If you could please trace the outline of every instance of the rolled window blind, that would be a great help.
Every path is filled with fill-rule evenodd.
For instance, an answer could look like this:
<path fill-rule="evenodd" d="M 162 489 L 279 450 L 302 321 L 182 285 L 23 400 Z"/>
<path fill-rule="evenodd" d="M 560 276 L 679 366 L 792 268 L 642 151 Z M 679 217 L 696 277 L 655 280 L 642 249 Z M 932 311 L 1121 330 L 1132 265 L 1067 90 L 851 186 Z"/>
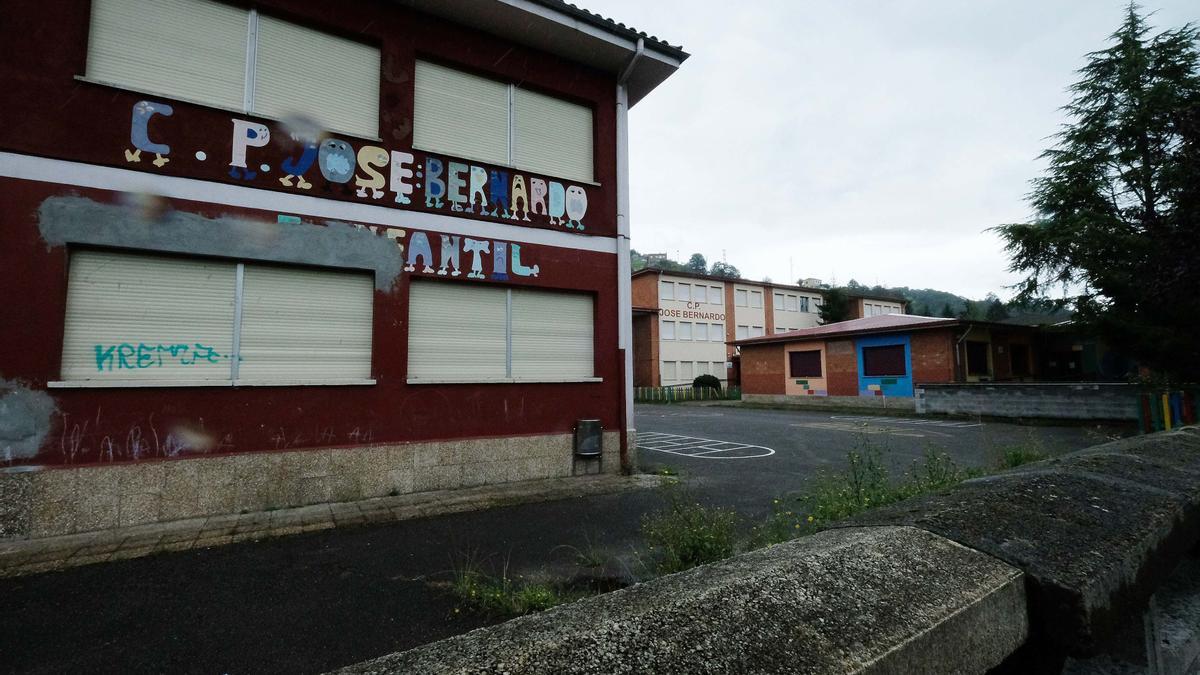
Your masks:
<path fill-rule="evenodd" d="M 407 376 L 409 380 L 448 380 L 481 381 L 500 379 L 507 376 L 506 289 L 462 284 L 413 281 L 409 291 L 409 343 Z"/>
<path fill-rule="evenodd" d="M 374 283 L 372 274 L 303 268 L 247 265 L 244 270 L 242 314 L 238 379 L 241 383 L 274 382 L 364 380 L 371 376 Z"/>
<path fill-rule="evenodd" d="M 589 295 L 518 289 L 512 289 L 512 377 L 519 379 L 567 379 L 594 377 L 593 302 Z"/>
<path fill-rule="evenodd" d="M 378 137 L 379 116 L 380 52 L 378 48 L 335 36 L 261 14 L 258 23 L 257 51 L 253 106 L 255 113 L 277 118 L 299 115 L 313 119 L 323 128 L 368 137 Z"/>
<path fill-rule="evenodd" d="M 234 109 L 243 109 L 247 43 L 248 11 L 209 0 L 93 0 L 88 50 L 87 74 L 89 78 L 139 90 Z"/>
<path fill-rule="evenodd" d="M 509 164 L 509 85 L 425 61 L 417 60 L 415 71 L 413 144 L 420 149 L 504 165 Z"/>
<path fill-rule="evenodd" d="M 235 304 L 236 263 L 84 250 L 71 253 L 69 270 L 61 374 L 67 381 L 144 380 L 229 381 Z"/>
<path fill-rule="evenodd" d="M 516 167 L 557 177 L 586 181 L 593 181 L 593 127 L 592 110 L 587 107 L 528 90 L 517 88 L 514 93 L 514 112 L 515 116 L 513 162 Z"/>

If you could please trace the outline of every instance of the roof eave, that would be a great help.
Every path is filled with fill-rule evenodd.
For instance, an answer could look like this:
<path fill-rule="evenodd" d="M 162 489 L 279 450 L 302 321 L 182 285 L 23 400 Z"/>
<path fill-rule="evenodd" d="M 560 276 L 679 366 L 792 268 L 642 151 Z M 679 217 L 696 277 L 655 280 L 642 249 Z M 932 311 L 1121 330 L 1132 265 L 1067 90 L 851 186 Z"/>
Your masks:
<path fill-rule="evenodd" d="M 956 320 L 952 322 L 939 323 L 919 324 L 881 328 L 866 328 L 812 335 L 798 335 L 794 336 L 776 335 L 759 338 L 754 338 L 728 343 L 734 346 L 750 346 L 791 342 L 837 339 L 867 334 L 885 334 L 900 333 L 943 328 L 952 328 L 978 322 L 967 322 Z"/>
<path fill-rule="evenodd" d="M 627 79 L 629 106 L 633 106 L 674 73 L 690 55 L 679 48 L 559 0 L 493 0 L 487 3 L 476 0 L 395 0 L 399 4 L 464 25 L 616 75 L 624 70 L 637 50 L 639 37 L 643 40 L 644 50 Z"/>

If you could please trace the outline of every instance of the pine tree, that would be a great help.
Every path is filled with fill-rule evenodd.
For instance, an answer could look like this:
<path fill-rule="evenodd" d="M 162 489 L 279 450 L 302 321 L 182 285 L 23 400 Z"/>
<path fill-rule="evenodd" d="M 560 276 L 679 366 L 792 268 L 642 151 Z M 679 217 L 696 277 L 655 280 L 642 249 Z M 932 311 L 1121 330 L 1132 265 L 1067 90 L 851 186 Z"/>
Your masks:
<path fill-rule="evenodd" d="M 1043 154 L 1050 168 L 1034 182 L 1030 199 L 1036 214 L 1035 222 L 999 226 L 1014 271 L 1024 274 L 1018 301 L 1050 295 L 1058 287 L 1061 301 L 1074 307 L 1076 319 L 1114 346 L 1148 366 L 1182 380 L 1200 381 L 1200 249 L 1200 60 L 1197 30 L 1190 24 L 1152 36 L 1137 6 L 1130 4 L 1123 25 L 1111 36 L 1109 48 L 1089 54 L 1080 79 L 1070 88 L 1073 98 L 1064 109 L 1071 119 L 1057 136 L 1058 144 Z"/>
<path fill-rule="evenodd" d="M 819 320 L 820 325 L 844 321 L 850 319 L 850 299 L 845 290 L 838 288 L 832 288 L 825 291 L 823 300 L 818 310 Z"/>

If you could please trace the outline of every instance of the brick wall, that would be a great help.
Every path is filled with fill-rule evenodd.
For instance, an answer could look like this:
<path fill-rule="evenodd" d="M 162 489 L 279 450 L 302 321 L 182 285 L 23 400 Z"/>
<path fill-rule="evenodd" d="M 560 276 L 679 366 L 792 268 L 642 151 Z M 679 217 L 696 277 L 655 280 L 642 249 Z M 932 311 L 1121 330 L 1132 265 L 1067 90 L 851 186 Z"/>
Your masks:
<path fill-rule="evenodd" d="M 826 361 L 828 390 L 829 396 L 858 396 L 858 386 L 857 359 L 852 339 L 843 339 L 841 340 L 831 340 L 826 342 Z"/>
<path fill-rule="evenodd" d="M 741 357 L 741 384 L 743 392 L 758 394 L 785 394 L 784 344 L 769 344 L 759 346 L 743 347 Z"/>
<path fill-rule="evenodd" d="M 659 373 L 659 320 L 657 315 L 643 314 L 636 314 L 633 319 L 633 349 L 634 371 L 634 386 L 660 386 Z"/>
<path fill-rule="evenodd" d="M 658 288 L 659 274 L 644 274 L 633 278 L 631 284 L 631 302 L 634 307 L 658 307 Z"/>
<path fill-rule="evenodd" d="M 954 382 L 954 349 L 953 332 L 946 330 L 935 330 L 933 331 L 916 331 L 911 336 L 911 353 L 914 384 Z"/>

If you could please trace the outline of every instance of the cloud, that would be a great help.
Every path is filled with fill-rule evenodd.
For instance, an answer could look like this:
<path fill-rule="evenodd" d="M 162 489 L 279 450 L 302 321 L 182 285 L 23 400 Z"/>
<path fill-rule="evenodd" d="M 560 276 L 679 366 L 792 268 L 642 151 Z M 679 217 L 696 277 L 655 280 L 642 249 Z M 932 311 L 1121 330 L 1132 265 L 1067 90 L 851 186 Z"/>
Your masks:
<path fill-rule="evenodd" d="M 1059 111 L 1086 53 L 1101 48 L 1120 22 L 1126 4 L 975 0 L 971 2 L 738 2 L 586 0 L 589 9 L 683 46 L 693 55 L 678 72 L 632 110 L 630 143 L 633 244 L 637 250 L 728 259 L 748 276 L 785 281 L 791 274 L 944 289 L 979 298 L 1014 282 L 998 239 L 986 228 L 1029 218 L 1025 195 L 1042 166 L 1037 158 L 1065 119 Z M 1161 28 L 1176 27 L 1197 17 L 1186 1 L 1172 0 L 1145 9 L 1159 9 L 1151 23 Z"/>

